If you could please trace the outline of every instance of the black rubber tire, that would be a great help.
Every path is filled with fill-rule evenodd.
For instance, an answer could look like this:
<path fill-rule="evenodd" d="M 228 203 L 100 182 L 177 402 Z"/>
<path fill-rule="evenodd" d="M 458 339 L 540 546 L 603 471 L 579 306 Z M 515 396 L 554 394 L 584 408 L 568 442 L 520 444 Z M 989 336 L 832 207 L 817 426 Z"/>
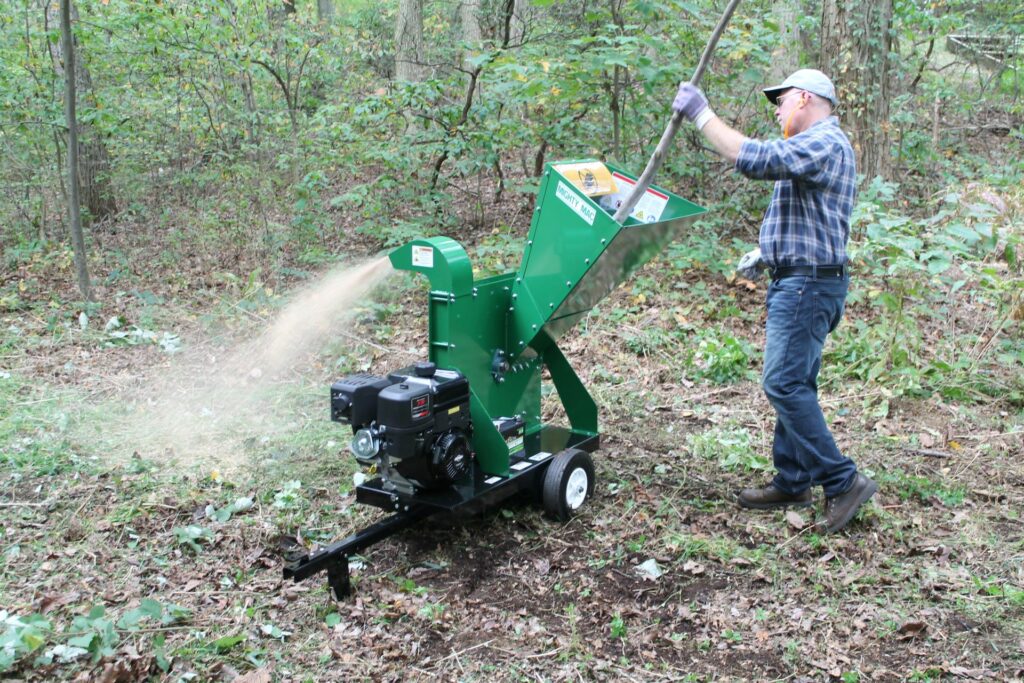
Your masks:
<path fill-rule="evenodd" d="M 567 521 L 579 511 L 585 501 L 593 494 L 595 477 L 593 462 L 590 454 L 582 450 L 570 448 L 557 453 L 553 458 L 545 473 L 542 490 L 542 498 L 545 511 L 550 517 L 562 522 Z M 579 496 L 580 475 L 576 473 L 581 470 L 586 476 L 586 489 L 581 500 Z M 568 490 L 575 473 L 575 481 L 572 492 Z"/>

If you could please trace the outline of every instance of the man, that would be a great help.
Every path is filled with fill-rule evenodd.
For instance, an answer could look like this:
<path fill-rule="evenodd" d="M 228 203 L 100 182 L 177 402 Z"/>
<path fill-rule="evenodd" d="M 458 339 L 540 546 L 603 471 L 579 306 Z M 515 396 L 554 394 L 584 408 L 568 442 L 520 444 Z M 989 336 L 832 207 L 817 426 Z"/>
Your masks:
<path fill-rule="evenodd" d="M 743 489 L 737 499 L 744 508 L 769 509 L 811 506 L 813 486 L 822 485 L 826 501 L 819 529 L 830 534 L 843 529 L 877 490 L 877 483 L 859 473 L 854 462 L 839 452 L 818 403 L 816 381 L 826 336 L 837 326 L 843 314 L 848 285 L 846 246 L 855 192 L 855 155 L 832 110 L 838 103 L 833 83 L 819 70 L 801 69 L 777 86 L 764 89 L 784 136 L 781 140 L 760 141 L 747 138 L 715 116 L 702 92 L 688 83 L 681 85 L 672 107 L 694 123 L 720 155 L 733 162 L 737 171 L 752 179 L 775 180 L 774 192 L 760 229 L 759 248 L 741 258 L 738 272 L 755 280 L 766 267 L 772 275 L 766 298 L 767 314 L 763 388 L 777 415 L 772 454 L 777 474 L 767 487 Z"/>

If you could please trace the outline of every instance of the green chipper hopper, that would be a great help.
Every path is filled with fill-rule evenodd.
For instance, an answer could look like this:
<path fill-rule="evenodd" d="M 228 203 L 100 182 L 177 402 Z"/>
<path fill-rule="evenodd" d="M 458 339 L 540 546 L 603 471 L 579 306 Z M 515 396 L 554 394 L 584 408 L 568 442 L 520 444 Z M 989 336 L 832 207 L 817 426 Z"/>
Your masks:
<path fill-rule="evenodd" d="M 382 377 L 360 374 L 337 381 L 331 388 L 331 419 L 350 425 L 354 434 L 350 450 L 370 474 L 357 488 L 357 501 L 394 511 L 390 517 L 343 540 L 311 553 L 301 546 L 285 548 L 285 576 L 298 581 L 325 569 L 337 597 L 349 594 L 348 556 L 438 511 L 472 511 L 492 506 L 521 491 L 533 491 L 551 516 L 564 521 L 577 511 L 594 489 L 594 469 L 590 455 L 599 445 L 597 406 L 557 345 L 557 340 L 617 286 L 662 249 L 681 229 L 706 210 L 660 188 L 650 188 L 623 226 L 612 220 L 618 202 L 632 187 L 636 179 L 613 166 L 587 160 L 548 164 L 542 178 L 521 265 L 517 271 L 476 281 L 468 255 L 460 244 L 448 237 L 419 238 L 393 251 L 389 258 L 396 269 L 418 271 L 429 278 L 429 359 Z M 542 374 L 545 368 L 565 410 L 569 425 L 544 424 L 541 415 Z"/>

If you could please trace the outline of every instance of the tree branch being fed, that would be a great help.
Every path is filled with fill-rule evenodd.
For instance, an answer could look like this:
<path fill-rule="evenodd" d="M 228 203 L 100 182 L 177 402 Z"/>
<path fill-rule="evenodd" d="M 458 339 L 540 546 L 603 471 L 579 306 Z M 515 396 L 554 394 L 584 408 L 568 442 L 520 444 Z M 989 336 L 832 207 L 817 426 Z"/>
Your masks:
<path fill-rule="evenodd" d="M 635 206 L 644 195 L 651 184 L 655 174 L 662 164 L 665 156 L 682 122 L 683 114 L 674 111 L 672 117 L 646 167 L 638 180 L 631 193 L 615 213 L 614 220 L 621 225 L 627 219 Z M 694 86 L 698 86 L 719 40 L 740 0 L 731 0 L 706 45 L 697 68 L 689 82 Z"/>

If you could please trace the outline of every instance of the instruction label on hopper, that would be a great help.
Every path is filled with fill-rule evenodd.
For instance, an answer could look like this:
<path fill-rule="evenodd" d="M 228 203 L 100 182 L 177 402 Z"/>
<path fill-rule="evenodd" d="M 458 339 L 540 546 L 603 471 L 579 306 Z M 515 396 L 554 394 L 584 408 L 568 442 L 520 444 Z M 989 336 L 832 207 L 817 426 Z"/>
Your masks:
<path fill-rule="evenodd" d="M 434 251 L 432 247 L 426 246 L 420 246 L 414 245 L 412 248 L 412 265 L 420 267 L 433 268 L 434 262 Z"/>
<path fill-rule="evenodd" d="M 556 191 L 556 196 L 589 224 L 592 226 L 596 216 L 596 210 L 584 202 L 570 187 L 559 179 Z"/>
<path fill-rule="evenodd" d="M 668 195 L 653 189 L 647 189 L 646 193 L 637 203 L 629 215 L 641 222 L 653 223 L 660 220 L 669 199 Z M 635 186 L 637 182 L 617 172 L 613 172 L 613 177 L 619 188 L 618 192 L 600 197 L 599 205 L 614 214 L 622 203 L 624 203 Z"/>

